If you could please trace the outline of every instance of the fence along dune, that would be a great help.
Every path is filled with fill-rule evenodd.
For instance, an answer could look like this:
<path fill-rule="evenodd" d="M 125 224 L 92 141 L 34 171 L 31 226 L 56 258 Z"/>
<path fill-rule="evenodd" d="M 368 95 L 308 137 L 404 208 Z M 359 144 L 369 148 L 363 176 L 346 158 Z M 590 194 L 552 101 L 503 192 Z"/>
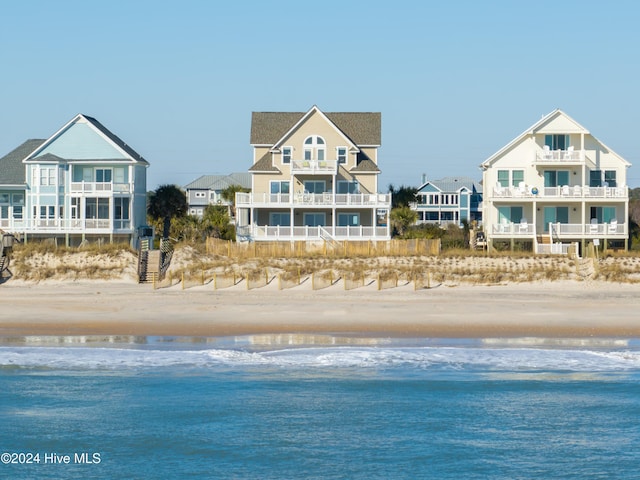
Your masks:
<path fill-rule="evenodd" d="M 297 258 L 313 256 L 342 257 L 372 257 L 410 255 L 436 255 L 440 253 L 440 239 L 418 239 L 379 241 L 356 241 L 328 242 L 324 241 L 314 242 L 297 241 L 291 242 L 261 242 L 241 243 L 212 238 L 206 238 L 206 253 L 241 259 L 250 258 Z"/>

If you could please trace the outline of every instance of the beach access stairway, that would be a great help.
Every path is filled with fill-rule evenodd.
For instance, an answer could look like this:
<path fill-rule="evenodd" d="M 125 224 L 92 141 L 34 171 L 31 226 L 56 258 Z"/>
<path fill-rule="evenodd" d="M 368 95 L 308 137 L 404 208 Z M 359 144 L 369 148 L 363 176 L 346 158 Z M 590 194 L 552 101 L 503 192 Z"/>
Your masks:
<path fill-rule="evenodd" d="M 139 250 L 138 267 L 138 273 L 139 283 L 152 283 L 154 279 L 158 280 L 160 269 L 160 250 Z"/>

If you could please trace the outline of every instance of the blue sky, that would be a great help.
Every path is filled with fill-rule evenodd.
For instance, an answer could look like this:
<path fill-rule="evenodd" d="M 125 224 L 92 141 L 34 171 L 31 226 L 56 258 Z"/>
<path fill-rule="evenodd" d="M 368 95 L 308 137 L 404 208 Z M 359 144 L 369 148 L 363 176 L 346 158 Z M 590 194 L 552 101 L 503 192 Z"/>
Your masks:
<path fill-rule="evenodd" d="M 640 35 L 638 24 L 640 9 L 635 1 L 415 1 L 241 1 L 47 1 L 3 2 L 0 20 L 0 64 L 4 66 L 0 84 L 0 157 L 28 138 L 47 138 L 79 112 L 95 117 L 150 161 L 149 188 L 165 183 L 185 184 L 203 174 L 225 174 L 249 169 L 253 160 L 249 139 L 251 111 L 306 111 L 315 104 L 323 111 L 382 111 L 382 147 L 379 152 L 381 191 L 389 184 L 418 186 L 424 172 L 431 180 L 451 175 L 466 175 L 481 179 L 479 164 L 546 114 L 559 107 L 632 164 L 628 184 L 640 187 L 639 121 Z"/>

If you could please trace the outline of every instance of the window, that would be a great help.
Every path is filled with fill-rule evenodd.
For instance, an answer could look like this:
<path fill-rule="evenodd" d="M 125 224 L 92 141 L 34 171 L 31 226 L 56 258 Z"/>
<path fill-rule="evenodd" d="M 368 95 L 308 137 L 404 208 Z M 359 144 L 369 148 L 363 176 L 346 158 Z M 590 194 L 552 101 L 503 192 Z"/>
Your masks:
<path fill-rule="evenodd" d="M 616 176 L 616 171 L 614 170 L 605 170 L 604 173 L 604 180 L 606 184 L 610 187 L 617 187 Z"/>
<path fill-rule="evenodd" d="M 343 227 L 350 226 L 359 226 L 360 224 L 359 217 L 359 213 L 338 213 L 337 220 L 337 226 Z"/>
<path fill-rule="evenodd" d="M 347 148 L 345 147 L 338 147 L 337 150 L 337 158 L 338 164 L 346 164 L 347 160 Z"/>
<path fill-rule="evenodd" d="M 290 212 L 271 212 L 270 215 L 269 226 L 290 226 Z"/>
<path fill-rule="evenodd" d="M 524 170 L 513 170 L 512 173 L 512 180 L 511 185 L 514 187 L 518 187 L 520 183 L 524 181 Z"/>
<path fill-rule="evenodd" d="M 544 187 L 555 187 L 560 186 L 569 185 L 569 171 L 561 170 L 557 171 L 553 170 L 547 170 L 543 172 L 544 180 Z"/>
<path fill-rule="evenodd" d="M 0 204 L 8 204 L 9 202 L 9 194 L 7 193 L 0 193 Z"/>
<path fill-rule="evenodd" d="M 130 202 L 130 198 L 126 197 L 115 197 L 114 200 L 114 220 L 128 220 L 130 217 L 129 208 Z"/>
<path fill-rule="evenodd" d="M 569 211 L 568 207 L 544 207 L 544 231 L 547 232 L 549 231 L 549 223 L 558 223 L 567 224 L 569 221 Z"/>
<path fill-rule="evenodd" d="M 590 219 L 597 219 L 597 223 L 609 223 L 613 220 L 617 218 L 616 215 L 616 207 L 590 207 Z"/>
<path fill-rule="evenodd" d="M 285 164 L 289 164 L 291 163 L 292 151 L 292 147 L 283 147 L 282 150 L 282 163 Z"/>
<path fill-rule="evenodd" d="M 71 200 L 71 212 L 70 210 L 71 219 L 78 219 L 79 217 L 78 213 L 80 210 L 80 198 L 78 197 L 72 197 Z"/>
<path fill-rule="evenodd" d="M 598 187 L 602 186 L 602 171 L 600 170 L 592 170 L 591 172 L 590 170 L 589 182 L 589 186 L 592 187 Z"/>
<path fill-rule="evenodd" d="M 87 198 L 85 205 L 85 219 L 109 219 L 109 198 Z"/>
<path fill-rule="evenodd" d="M 289 185 L 290 187 L 289 181 L 271 181 L 270 184 L 270 190 L 271 194 L 289 194 L 290 190 Z"/>
<path fill-rule="evenodd" d="M 325 213 L 321 212 L 317 213 L 304 213 L 304 225 L 313 227 L 320 226 L 325 226 Z"/>
<path fill-rule="evenodd" d="M 545 144 L 552 150 L 566 150 L 570 145 L 570 139 L 569 135 L 559 134 L 553 134 L 551 135 L 545 135 Z"/>
<path fill-rule="evenodd" d="M 339 180 L 337 183 L 337 194 L 355 194 L 359 193 L 359 181 L 351 181 Z"/>
<path fill-rule="evenodd" d="M 127 182 L 126 178 L 127 178 L 126 174 L 127 172 L 125 168 L 123 167 L 117 167 L 113 169 L 114 181 L 114 183 L 122 184 Z"/>
<path fill-rule="evenodd" d="M 21 220 L 23 217 L 23 206 L 15 205 L 13 207 L 13 218 Z"/>
<path fill-rule="evenodd" d="M 523 210 L 521 206 L 507 206 L 503 207 L 498 207 L 498 219 L 499 223 L 518 223 L 522 220 L 523 216 Z"/>
<path fill-rule="evenodd" d="M 305 181 L 304 183 L 304 187 L 305 193 L 312 193 L 319 194 L 324 192 L 325 190 L 325 181 Z"/>
<path fill-rule="evenodd" d="M 321 161 L 325 161 L 325 142 L 323 138 L 319 136 L 313 135 L 314 136 L 307 137 L 304 142 L 304 160 L 309 161 L 314 160 Z"/>
<path fill-rule="evenodd" d="M 56 179 L 56 167 L 40 167 L 40 186 L 51 186 L 55 185 Z"/>
<path fill-rule="evenodd" d="M 54 219 L 55 217 L 55 206 L 40 206 L 40 219 Z"/>
<path fill-rule="evenodd" d="M 96 180 L 94 180 L 98 183 L 110 183 L 112 180 L 112 170 L 110 169 L 96 169 Z"/>
<path fill-rule="evenodd" d="M 509 171 L 507 170 L 498 170 L 498 182 L 501 186 L 506 188 L 509 187 Z"/>

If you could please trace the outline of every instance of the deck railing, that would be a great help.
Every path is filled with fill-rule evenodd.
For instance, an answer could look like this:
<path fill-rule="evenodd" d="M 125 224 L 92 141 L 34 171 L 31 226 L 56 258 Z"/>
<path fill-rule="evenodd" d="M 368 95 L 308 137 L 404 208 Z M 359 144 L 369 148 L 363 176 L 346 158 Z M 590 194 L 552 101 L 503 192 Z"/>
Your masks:
<path fill-rule="evenodd" d="M 539 187 L 531 185 L 522 185 L 518 187 L 507 187 L 495 186 L 492 190 L 492 194 L 493 198 L 498 199 L 502 198 L 509 199 L 529 199 L 533 200 L 541 198 L 576 199 L 583 199 L 598 198 L 596 199 L 611 198 L 625 200 L 628 196 L 628 189 L 626 186 L 618 187 L 595 187 L 575 185 L 571 186 L 543 187 Z"/>
<path fill-rule="evenodd" d="M 254 240 L 322 240 L 328 235 L 334 240 L 365 240 L 373 239 L 388 240 L 390 235 L 387 227 L 369 226 L 354 226 L 334 227 L 324 226 L 320 227 L 304 226 L 267 226 L 252 225 L 246 226 L 238 227 L 238 234 L 248 237 Z"/>
<path fill-rule="evenodd" d="M 120 231 L 131 232 L 131 220 L 125 219 L 67 219 L 53 218 L 51 219 L 2 219 L 0 222 L 0 227 L 9 231 L 24 232 L 72 232 L 95 231 L 99 230 L 103 232 Z"/>
<path fill-rule="evenodd" d="M 244 207 L 268 205 L 273 206 L 363 206 L 389 207 L 391 204 L 391 194 L 335 194 L 328 192 L 322 193 L 291 193 L 284 194 L 280 193 L 276 194 L 260 193 L 236 193 L 236 207 Z"/>
<path fill-rule="evenodd" d="M 133 191 L 133 185 L 129 183 L 99 182 L 71 182 L 70 187 L 70 193 L 95 193 L 102 192 L 125 193 L 129 193 Z"/>
<path fill-rule="evenodd" d="M 491 232 L 494 237 L 530 237 L 534 235 L 549 235 L 549 232 L 553 232 L 554 237 L 563 238 L 579 237 L 582 238 L 589 238 L 593 236 L 600 237 L 621 237 L 627 235 L 627 224 L 614 222 L 606 223 L 571 224 L 559 223 L 552 223 L 547 225 L 547 229 L 544 232 L 536 230 L 535 225 L 531 224 L 507 222 L 498 224 L 491 225 Z"/>

